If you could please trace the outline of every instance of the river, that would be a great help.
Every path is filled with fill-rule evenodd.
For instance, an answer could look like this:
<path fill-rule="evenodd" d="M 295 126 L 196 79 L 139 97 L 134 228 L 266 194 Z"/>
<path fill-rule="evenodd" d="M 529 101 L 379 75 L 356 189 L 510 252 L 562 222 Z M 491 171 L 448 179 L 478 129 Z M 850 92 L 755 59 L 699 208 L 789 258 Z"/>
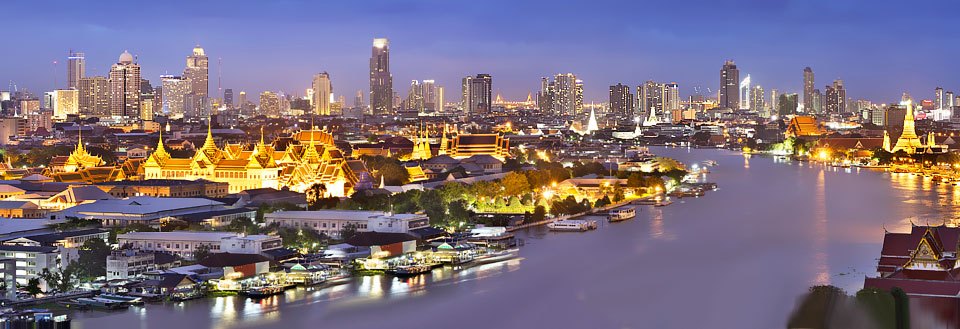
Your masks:
<path fill-rule="evenodd" d="M 652 152 L 690 164 L 710 159 L 718 162 L 706 179 L 718 183 L 719 189 L 698 198 L 684 198 L 667 207 L 639 206 L 637 218 L 619 223 L 604 223 L 597 231 L 581 233 L 557 233 L 534 227 L 518 234 L 527 242 L 517 259 L 455 271 L 448 268 L 405 280 L 387 276 L 364 276 L 344 285 L 321 289 L 300 288 L 258 302 L 241 297 L 221 297 L 112 312 L 83 312 L 74 314 L 74 328 L 144 328 L 169 329 L 206 328 L 459 328 L 782 328 L 799 295 L 813 284 L 834 284 L 851 293 L 861 288 L 864 275 L 873 275 L 885 228 L 892 231 L 908 230 L 910 223 L 934 223 L 957 217 L 960 188 L 932 184 L 929 179 L 903 174 L 890 174 L 867 170 L 833 168 L 805 163 L 779 163 L 771 157 L 745 157 L 732 151 L 677 148 L 653 148 Z"/>

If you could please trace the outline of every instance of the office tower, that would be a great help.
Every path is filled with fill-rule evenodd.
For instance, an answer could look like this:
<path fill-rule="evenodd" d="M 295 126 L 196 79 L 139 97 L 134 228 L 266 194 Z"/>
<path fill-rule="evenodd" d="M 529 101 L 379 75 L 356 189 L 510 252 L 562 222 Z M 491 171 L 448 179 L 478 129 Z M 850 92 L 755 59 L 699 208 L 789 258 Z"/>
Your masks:
<path fill-rule="evenodd" d="M 778 107 L 778 113 L 781 117 L 787 115 L 796 114 L 797 109 L 798 105 L 798 96 L 796 93 L 780 94 L 779 96 Z"/>
<path fill-rule="evenodd" d="M 392 77 L 389 66 L 389 41 L 385 38 L 378 38 L 373 40 L 372 55 L 370 59 L 370 102 L 372 114 L 377 115 L 388 114 L 392 112 L 393 106 L 393 94 Z"/>
<path fill-rule="evenodd" d="M 823 112 L 823 95 L 819 89 L 814 89 L 812 96 L 812 102 L 813 109 L 807 110 L 809 113 L 822 114 Z"/>
<path fill-rule="evenodd" d="M 423 80 L 420 85 L 423 102 L 423 110 L 431 112 L 438 112 L 437 101 L 437 87 L 434 80 Z"/>
<path fill-rule="evenodd" d="M 760 113 L 764 112 L 765 108 L 765 104 L 764 91 L 763 87 L 759 85 L 754 85 L 750 93 L 749 103 L 749 108 L 754 111 Z"/>
<path fill-rule="evenodd" d="M 445 88 L 442 86 L 437 86 L 437 91 L 435 105 L 436 112 L 443 112 L 444 108 L 445 96 Z"/>
<path fill-rule="evenodd" d="M 138 117 L 140 113 L 140 85 L 141 81 L 140 70 L 140 66 L 134 62 L 133 56 L 125 50 L 119 57 L 118 63 L 112 65 L 109 75 L 110 83 L 110 114 L 115 117 L 132 118 Z"/>
<path fill-rule="evenodd" d="M 574 114 L 577 115 L 584 113 L 583 106 L 583 81 L 578 78 L 575 82 L 574 105 Z"/>
<path fill-rule="evenodd" d="M 325 72 L 314 74 L 312 86 L 313 92 L 312 101 L 314 114 L 328 116 L 326 115 L 331 115 L 331 96 L 333 92 L 332 85 L 329 74 Z"/>
<path fill-rule="evenodd" d="M 771 92 L 771 98 L 770 107 L 774 113 L 779 111 L 779 98 L 780 92 L 776 89 L 772 89 Z"/>
<path fill-rule="evenodd" d="M 424 95 L 422 86 L 418 80 L 412 80 L 406 98 L 402 104 L 402 108 L 405 110 L 414 110 L 418 112 L 422 112 L 424 108 L 425 101 L 424 100 Z"/>
<path fill-rule="evenodd" d="M 233 109 L 234 107 L 234 97 L 233 90 L 229 88 L 225 89 L 224 88 L 223 97 L 224 101 L 224 105 L 229 109 Z"/>
<path fill-rule="evenodd" d="M 638 87 L 638 100 L 641 118 L 647 118 L 651 115 L 659 117 L 664 117 L 668 115 L 665 107 L 665 103 L 667 96 L 665 91 L 666 89 L 666 85 L 651 81 L 647 81 Z"/>
<path fill-rule="evenodd" d="M 807 113 L 820 113 L 820 112 L 814 103 L 814 97 L 815 86 L 814 73 L 810 67 L 805 67 L 803 71 L 803 98 L 802 102 L 804 108 Z"/>
<path fill-rule="evenodd" d="M 182 77 L 189 82 L 190 86 L 187 93 L 192 95 L 185 95 L 184 108 L 183 114 L 187 117 L 200 117 L 209 103 L 208 98 L 208 92 L 209 88 L 208 81 L 208 58 L 205 54 L 204 49 L 197 45 L 193 50 L 191 55 L 186 57 L 186 66 Z"/>
<path fill-rule="evenodd" d="M 107 77 L 98 76 L 81 78 L 78 83 L 79 112 L 82 117 L 104 117 L 110 115 L 110 85 Z"/>
<path fill-rule="evenodd" d="M 749 73 L 739 84 L 739 95 L 740 103 L 738 109 L 750 110 L 749 105 L 750 105 L 750 101 L 751 81 Z"/>
<path fill-rule="evenodd" d="M 172 119 L 178 119 L 185 117 L 185 96 L 190 93 L 191 85 L 190 81 L 182 77 L 169 75 L 160 76 L 163 93 L 162 102 L 162 112 L 167 114 Z"/>
<path fill-rule="evenodd" d="M 265 91 L 260 94 L 260 113 L 269 117 L 274 117 L 272 118 L 280 117 L 281 110 L 280 97 L 275 93 L 269 91 Z"/>
<path fill-rule="evenodd" d="M 681 109 L 680 103 L 678 83 L 672 82 L 663 85 L 663 90 L 664 108 L 665 112 L 669 113 L 672 111 L 676 111 Z"/>
<path fill-rule="evenodd" d="M 141 79 L 141 108 L 139 116 L 141 120 L 148 121 L 152 121 L 154 114 L 154 106 L 156 98 L 156 93 L 153 87 L 147 79 Z"/>
<path fill-rule="evenodd" d="M 20 102 L 20 115 L 24 114 L 35 113 L 39 111 L 41 107 L 41 103 L 39 99 L 21 99 Z M 52 104 L 52 99 L 51 102 Z"/>
<path fill-rule="evenodd" d="M 945 92 L 944 101 L 944 108 L 948 110 L 952 110 L 953 107 L 957 105 L 955 97 L 953 92 L 949 91 L 946 91 L 948 92 Z"/>
<path fill-rule="evenodd" d="M 559 74 L 555 75 L 553 81 L 549 83 L 546 89 L 549 94 L 548 98 L 551 102 L 551 109 L 555 115 L 575 115 L 582 112 L 582 91 L 578 93 L 578 89 L 582 90 L 582 82 L 579 83 L 580 87 L 578 87 L 578 81 L 574 74 L 568 73 L 566 74 Z"/>
<path fill-rule="evenodd" d="M 719 101 L 718 106 L 722 109 L 733 109 L 735 110 L 739 108 L 739 91 L 738 89 L 740 80 L 739 77 L 739 71 L 733 60 L 727 60 L 722 67 L 720 74 Z"/>
<path fill-rule="evenodd" d="M 50 109 L 52 109 L 55 105 L 55 99 L 56 95 L 55 91 L 50 91 L 48 92 L 44 92 L 43 95 L 42 99 L 41 108 Z"/>
<path fill-rule="evenodd" d="M 241 91 L 239 94 L 238 99 L 237 106 L 240 108 L 244 107 L 248 102 L 245 91 Z"/>
<path fill-rule="evenodd" d="M 550 83 L 548 78 L 542 76 L 541 81 L 541 88 L 538 93 L 537 100 L 539 110 L 543 113 L 545 113 L 553 111 L 553 97 L 554 93 L 553 89 L 554 85 Z"/>
<path fill-rule="evenodd" d="M 354 107 L 359 108 L 361 108 L 365 106 L 364 99 L 364 94 L 362 90 L 357 90 L 357 92 L 354 101 Z"/>
<path fill-rule="evenodd" d="M 75 89 L 62 89 L 54 91 L 53 115 L 58 120 L 62 120 L 66 119 L 68 115 L 74 115 L 79 114 L 79 90 Z M 78 85 L 79 87 L 79 80 Z"/>
<path fill-rule="evenodd" d="M 619 83 L 616 85 L 609 87 L 609 95 L 610 113 L 627 118 L 633 117 L 634 101 L 634 97 L 630 87 Z"/>
<path fill-rule="evenodd" d="M 940 87 L 936 87 L 935 90 L 935 94 L 934 109 L 939 110 L 941 110 L 945 108 L 944 94 L 944 90 Z"/>
<path fill-rule="evenodd" d="M 67 88 L 79 89 L 79 80 L 85 77 L 85 58 L 84 53 L 79 52 L 75 52 L 71 50 L 68 55 L 67 80 Z"/>
<path fill-rule="evenodd" d="M 474 77 L 468 76 L 464 78 L 462 83 L 463 103 L 464 110 L 466 114 L 480 114 L 489 112 L 492 102 L 492 77 L 488 74 L 479 74 Z"/>
<path fill-rule="evenodd" d="M 826 87 L 825 98 L 825 109 L 827 113 L 832 114 L 846 113 L 846 95 L 842 80 L 838 79 L 833 82 L 833 84 Z"/>

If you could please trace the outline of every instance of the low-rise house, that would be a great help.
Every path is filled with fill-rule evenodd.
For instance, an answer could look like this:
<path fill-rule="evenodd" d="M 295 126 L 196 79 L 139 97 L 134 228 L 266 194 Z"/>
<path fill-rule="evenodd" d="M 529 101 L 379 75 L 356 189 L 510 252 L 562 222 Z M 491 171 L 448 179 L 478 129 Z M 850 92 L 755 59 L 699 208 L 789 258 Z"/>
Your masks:
<path fill-rule="evenodd" d="M 7 218 L 44 218 L 48 212 L 46 209 L 41 209 L 34 203 L 27 201 L 0 201 L 0 217 Z"/>
<path fill-rule="evenodd" d="M 76 249 L 45 246 L 7 245 L 0 245 L 0 271 L 3 275 L 3 281 L 11 288 L 13 284 L 26 285 L 30 279 L 39 278 L 44 269 L 52 271 L 57 271 L 79 257 Z M 41 289 L 46 290 L 50 288 L 42 278 L 40 284 Z"/>
<path fill-rule="evenodd" d="M 124 226 L 135 223 L 147 225 L 158 226 L 162 220 L 177 219 L 182 216 L 219 210 L 227 209 L 226 205 L 221 202 L 203 198 L 164 198 L 140 196 L 122 199 L 102 200 L 82 204 L 51 214 L 51 219 L 64 219 L 68 218 L 93 219 L 102 221 L 104 226 Z"/>
<path fill-rule="evenodd" d="M 281 248 L 283 243 L 280 237 L 268 235 L 245 235 L 225 232 L 176 231 L 172 232 L 133 232 L 117 235 L 117 241 L 119 245 L 136 250 L 171 253 L 186 259 L 193 259 L 195 252 L 203 246 L 213 253 L 224 252 L 251 254 L 259 254 L 265 251 Z"/>
<path fill-rule="evenodd" d="M 169 254 L 156 252 L 146 252 L 131 250 L 118 250 L 112 252 L 106 261 L 106 280 L 127 280 L 137 278 L 151 271 L 166 270 L 180 265 L 180 261 L 174 256 Z"/>
<path fill-rule="evenodd" d="M 263 215 L 266 225 L 275 224 L 286 227 L 311 229 L 334 238 L 340 238 L 340 232 L 348 225 L 352 225 L 359 232 L 407 233 L 414 230 L 429 226 L 429 218 L 422 214 L 395 214 L 379 211 L 343 210 L 318 210 L 314 211 L 280 211 Z"/>
<path fill-rule="evenodd" d="M 7 245 L 38 246 L 44 246 L 68 248 L 78 248 L 88 241 L 94 239 L 100 239 L 107 242 L 109 235 L 109 231 L 101 229 L 82 229 L 84 230 L 65 231 L 61 232 L 31 235 L 5 240 L 2 244 Z"/>
<path fill-rule="evenodd" d="M 262 255 L 256 254 L 222 253 L 217 253 L 198 261 L 200 265 L 213 269 L 222 269 L 223 278 L 237 280 L 235 279 L 247 278 L 268 273 L 270 262 L 269 258 Z"/>

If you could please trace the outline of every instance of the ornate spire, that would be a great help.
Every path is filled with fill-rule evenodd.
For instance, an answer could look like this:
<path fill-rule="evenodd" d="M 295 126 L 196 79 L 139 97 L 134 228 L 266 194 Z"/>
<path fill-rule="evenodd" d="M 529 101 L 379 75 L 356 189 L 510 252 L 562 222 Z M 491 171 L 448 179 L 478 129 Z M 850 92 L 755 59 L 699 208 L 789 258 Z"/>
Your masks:
<path fill-rule="evenodd" d="M 162 128 L 159 132 L 159 136 L 158 143 L 156 149 L 154 153 L 155 156 L 166 157 L 168 157 L 168 154 L 165 148 L 162 137 Z"/>

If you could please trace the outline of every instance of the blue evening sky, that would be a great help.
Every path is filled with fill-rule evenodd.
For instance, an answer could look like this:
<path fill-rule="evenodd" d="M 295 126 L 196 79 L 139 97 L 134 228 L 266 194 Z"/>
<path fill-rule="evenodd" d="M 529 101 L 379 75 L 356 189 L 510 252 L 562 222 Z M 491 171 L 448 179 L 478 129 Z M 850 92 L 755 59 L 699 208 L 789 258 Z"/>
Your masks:
<path fill-rule="evenodd" d="M 448 1 L 306 1 L 284 0 L 262 1 L 21 1 L 0 1 L 0 26 L 4 26 L 5 46 L 0 54 L 0 89 L 7 89 L 10 80 L 37 93 L 65 84 L 65 57 L 69 48 L 86 52 L 88 75 L 103 75 L 124 49 L 138 56 L 145 77 L 155 83 L 163 73 L 179 74 L 194 44 L 201 44 L 211 58 L 211 94 L 216 92 L 217 57 L 223 60 L 222 86 L 254 95 L 265 89 L 302 95 L 314 72 L 329 71 L 337 94 L 345 94 L 350 104 L 357 89 L 367 90 L 367 65 L 373 37 L 388 37 L 391 41 L 391 62 L 395 88 L 404 96 L 411 79 L 434 79 L 446 88 L 447 101 L 459 100 L 461 76 L 487 72 L 494 76 L 494 89 L 508 99 L 521 99 L 539 87 L 539 77 L 570 71 L 585 81 L 586 101 L 605 101 L 608 86 L 620 82 L 634 86 L 648 79 L 679 82 L 683 96 L 693 93 L 696 86 L 716 92 L 718 72 L 725 59 L 734 59 L 744 75 L 768 89 L 800 91 L 803 66 L 813 67 L 820 90 L 836 78 L 843 78 L 850 97 L 886 102 L 898 99 L 904 90 L 919 98 L 932 98 L 936 85 L 960 92 L 955 66 L 960 48 L 957 25 L 960 6 L 958 1 L 737 0 L 733 1 Z"/>

